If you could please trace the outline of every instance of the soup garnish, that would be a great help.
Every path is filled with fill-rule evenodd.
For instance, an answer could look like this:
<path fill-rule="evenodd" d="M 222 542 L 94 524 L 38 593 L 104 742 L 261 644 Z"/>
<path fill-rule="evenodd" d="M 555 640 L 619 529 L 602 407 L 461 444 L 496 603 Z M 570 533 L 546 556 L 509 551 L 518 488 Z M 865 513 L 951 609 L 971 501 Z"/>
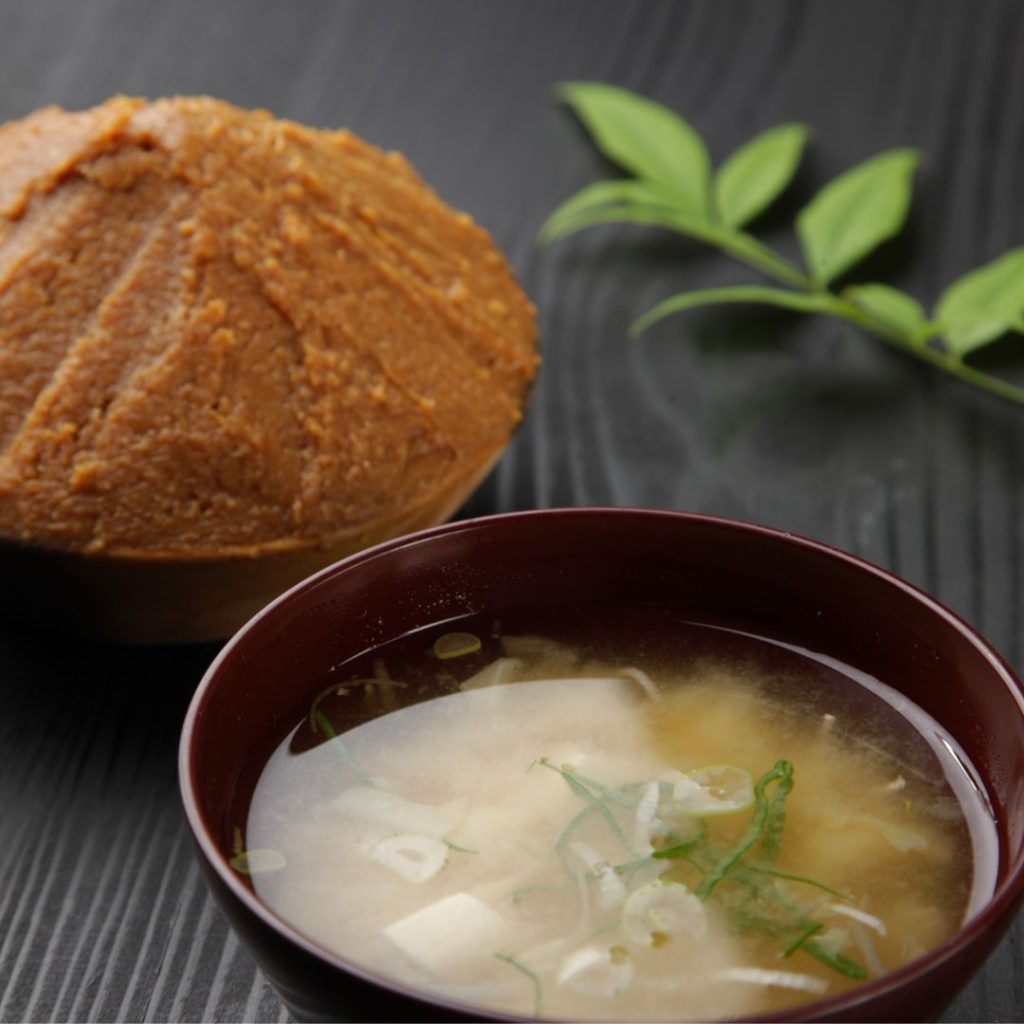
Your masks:
<path fill-rule="evenodd" d="M 636 635 L 629 613 L 596 622 L 570 616 L 557 635 L 544 635 L 526 615 L 508 614 L 500 624 L 472 619 L 421 632 L 338 668 L 291 734 L 272 754 L 257 784 L 234 864 L 269 907 L 332 952 L 408 986 L 467 1003 L 516 1014 L 628 1019 L 704 1019 L 770 1012 L 840 992 L 894 969 L 948 937 L 991 887 L 992 823 L 946 732 L 887 688 L 770 641 L 673 621 Z"/>

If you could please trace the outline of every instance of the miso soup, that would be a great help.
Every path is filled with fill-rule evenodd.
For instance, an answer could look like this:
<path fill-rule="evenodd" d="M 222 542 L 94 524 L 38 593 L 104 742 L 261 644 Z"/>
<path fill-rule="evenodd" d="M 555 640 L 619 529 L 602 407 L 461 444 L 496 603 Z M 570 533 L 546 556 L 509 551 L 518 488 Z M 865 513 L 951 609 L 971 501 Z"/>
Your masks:
<path fill-rule="evenodd" d="M 262 770 L 233 862 L 269 908 L 324 947 L 363 967 L 426 992 L 515 1015 L 628 1020 L 712 1019 L 771 1012 L 832 995 L 898 968 L 947 938 L 992 891 L 996 834 L 982 789 L 957 744 L 939 725 L 889 687 L 828 660 L 772 641 L 676 620 L 668 612 L 620 609 L 564 615 L 557 624 L 526 612 L 451 622 L 416 633 L 337 668 Z"/>

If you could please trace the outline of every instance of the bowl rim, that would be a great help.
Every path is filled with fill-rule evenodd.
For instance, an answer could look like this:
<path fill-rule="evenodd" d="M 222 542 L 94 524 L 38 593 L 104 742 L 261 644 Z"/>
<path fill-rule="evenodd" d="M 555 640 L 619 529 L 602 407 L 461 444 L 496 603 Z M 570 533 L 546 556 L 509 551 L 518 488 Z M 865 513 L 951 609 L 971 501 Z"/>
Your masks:
<path fill-rule="evenodd" d="M 1024 686 L 1006 661 L 985 638 L 957 614 L 923 590 L 891 572 L 847 551 L 793 532 L 741 520 L 676 510 L 611 506 L 589 506 L 522 510 L 462 519 L 391 539 L 343 558 L 292 586 L 254 615 L 224 644 L 200 680 L 184 717 L 178 751 L 179 788 L 187 823 L 203 858 L 235 899 L 264 925 L 321 963 L 393 994 L 483 1020 L 515 1020 L 520 1018 L 414 988 L 349 960 L 321 946 L 266 906 L 229 866 L 200 811 L 192 755 L 198 720 L 222 667 L 261 625 L 321 586 L 324 582 L 357 566 L 448 535 L 494 529 L 510 522 L 552 518 L 662 520 L 713 526 L 761 538 L 846 564 L 850 569 L 867 574 L 925 606 L 980 653 L 1009 692 L 1024 719 Z M 958 955 L 1024 896 L 1024 841 L 1011 854 L 1004 879 L 975 914 L 945 941 L 892 972 L 834 996 L 798 1004 L 786 1011 L 742 1018 L 754 1022 L 792 1021 L 794 1011 L 809 1020 L 842 1011 L 850 1011 L 940 968 Z M 543 1022 L 562 1018 L 540 1017 Z"/>

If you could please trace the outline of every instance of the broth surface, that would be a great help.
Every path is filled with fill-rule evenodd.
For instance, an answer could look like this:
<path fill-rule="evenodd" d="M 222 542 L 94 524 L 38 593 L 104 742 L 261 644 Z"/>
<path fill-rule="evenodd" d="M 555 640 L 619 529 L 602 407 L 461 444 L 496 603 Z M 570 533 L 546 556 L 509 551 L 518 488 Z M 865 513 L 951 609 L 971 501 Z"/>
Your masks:
<path fill-rule="evenodd" d="M 338 669 L 305 718 L 273 753 L 257 785 L 236 864 L 269 907 L 320 944 L 374 972 L 458 1000 L 520 1015 L 617 1019 L 707 1019 L 770 1012 L 837 993 L 902 965 L 948 937 L 991 889 L 995 829 L 949 734 L 894 691 L 792 648 L 710 627 L 668 621 L 639 632 L 634 614 L 604 620 L 570 616 L 557 633 L 521 616 L 450 623 L 415 634 Z"/>

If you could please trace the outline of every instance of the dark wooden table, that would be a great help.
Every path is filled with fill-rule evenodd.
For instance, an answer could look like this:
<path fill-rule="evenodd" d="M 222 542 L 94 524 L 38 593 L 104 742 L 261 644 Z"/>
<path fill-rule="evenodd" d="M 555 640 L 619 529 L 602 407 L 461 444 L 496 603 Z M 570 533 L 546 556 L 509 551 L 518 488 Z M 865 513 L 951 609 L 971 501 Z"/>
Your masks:
<path fill-rule="evenodd" d="M 112 94 L 207 93 L 321 126 L 346 125 L 380 145 L 403 150 L 441 195 L 489 228 L 538 306 L 545 361 L 527 418 L 511 450 L 462 514 L 582 504 L 662 506 L 748 519 L 812 536 L 886 566 L 936 595 L 983 632 L 1017 669 L 1021 668 L 1024 409 L 973 391 L 831 320 L 722 310 L 672 319 L 633 343 L 626 328 L 636 315 L 673 290 L 753 280 L 755 275 L 685 241 L 634 228 L 600 229 L 545 249 L 534 243 L 537 226 L 558 201 L 607 169 L 551 95 L 551 84 L 568 79 L 605 79 L 647 93 L 686 113 L 719 160 L 760 129 L 794 119 L 815 126 L 809 160 L 765 235 L 787 247 L 787 220 L 820 182 L 883 148 L 911 144 L 925 151 L 909 230 L 866 268 L 931 302 L 951 278 L 1024 241 L 1024 10 L 1018 3 L 885 0 L 853 3 L 763 2 L 421 2 L 45 0 L 0 3 L 0 118 L 18 118 L 41 104 L 87 107 Z M 285 1020 L 287 1015 L 206 895 L 185 834 L 174 773 L 177 736 L 186 701 L 215 649 L 115 649 L 0 623 L 0 1019 L 12 1020 Z M 947 1020 L 1007 1021 L 1024 1019 L 1024 918 L 949 1012 Z M 1011 375 L 1022 363 L 1009 347 L 993 357 Z"/>

